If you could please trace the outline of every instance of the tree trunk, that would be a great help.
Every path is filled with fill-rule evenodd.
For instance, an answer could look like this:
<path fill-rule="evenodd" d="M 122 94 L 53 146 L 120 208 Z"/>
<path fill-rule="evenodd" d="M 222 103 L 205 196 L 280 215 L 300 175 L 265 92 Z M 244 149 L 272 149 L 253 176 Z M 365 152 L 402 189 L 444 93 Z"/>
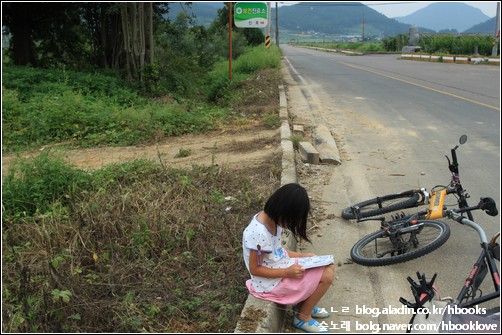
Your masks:
<path fill-rule="evenodd" d="M 148 28 L 147 32 L 146 45 L 146 61 L 149 65 L 154 63 L 154 50 L 153 29 L 153 4 L 149 1 L 146 16 L 146 25 Z"/>
<path fill-rule="evenodd" d="M 143 83 L 143 71 L 146 57 L 146 63 L 153 64 L 153 7 L 152 3 L 127 3 L 121 7 L 121 13 L 124 48 L 126 53 L 128 76 L 128 81 L 138 80 Z"/>
<path fill-rule="evenodd" d="M 109 68 L 110 64 L 109 64 L 108 60 L 109 40 L 107 37 L 107 17 L 104 11 L 104 8 L 101 8 L 99 20 L 100 22 L 100 43 L 101 48 L 100 52 L 101 58 L 100 62 L 102 67 L 106 68 Z"/>
<path fill-rule="evenodd" d="M 10 16 L 9 29 L 12 35 L 12 56 L 14 64 L 17 65 L 24 66 L 30 64 L 36 67 L 36 60 L 34 52 L 34 45 L 32 33 L 33 27 L 33 19 L 34 21 L 33 13 L 37 11 L 32 10 L 29 4 L 23 3 L 10 3 L 12 4 L 7 4 L 5 9 L 9 11 Z M 2 8 L 4 5 L 2 2 Z"/>
<path fill-rule="evenodd" d="M 32 66 L 36 66 L 36 60 L 34 56 L 33 43 L 31 32 L 32 29 L 29 20 L 15 28 L 11 27 L 12 31 L 16 31 L 15 32 L 12 37 L 13 51 L 13 60 L 15 65 L 24 66 L 31 64 Z"/>

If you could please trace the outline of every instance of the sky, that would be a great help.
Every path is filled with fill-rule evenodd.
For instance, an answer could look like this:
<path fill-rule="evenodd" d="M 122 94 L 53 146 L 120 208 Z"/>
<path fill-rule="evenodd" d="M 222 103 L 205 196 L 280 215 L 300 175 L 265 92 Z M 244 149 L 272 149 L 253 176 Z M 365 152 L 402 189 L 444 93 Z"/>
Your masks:
<path fill-rule="evenodd" d="M 424 1 L 391 1 L 355 1 L 360 2 L 381 13 L 390 18 L 397 17 L 406 16 L 416 11 L 425 7 L 434 2 Z M 463 2 L 466 4 L 473 7 L 478 8 L 486 15 L 493 18 L 496 15 L 497 1 L 478 1 L 476 2 Z M 287 1 L 282 3 L 283 5 L 299 3 L 297 2 L 291 2 Z"/>

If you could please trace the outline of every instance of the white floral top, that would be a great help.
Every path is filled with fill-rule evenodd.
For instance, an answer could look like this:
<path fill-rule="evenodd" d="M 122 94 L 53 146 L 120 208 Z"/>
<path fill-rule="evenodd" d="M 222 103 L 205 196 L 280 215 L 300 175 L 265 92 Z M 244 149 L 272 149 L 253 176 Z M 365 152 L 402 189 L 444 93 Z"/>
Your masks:
<path fill-rule="evenodd" d="M 286 250 L 282 246 L 282 235 L 284 228 L 277 226 L 276 235 L 272 234 L 263 223 L 258 220 L 258 212 L 254 217 L 243 233 L 243 255 L 246 266 L 249 272 L 249 259 L 251 250 L 260 251 L 264 256 L 262 265 L 271 268 L 286 268 L 294 264 L 294 259 L 290 258 Z M 255 276 L 251 275 L 252 283 L 253 287 L 256 292 L 270 292 L 281 280 L 281 278 L 270 278 Z"/>

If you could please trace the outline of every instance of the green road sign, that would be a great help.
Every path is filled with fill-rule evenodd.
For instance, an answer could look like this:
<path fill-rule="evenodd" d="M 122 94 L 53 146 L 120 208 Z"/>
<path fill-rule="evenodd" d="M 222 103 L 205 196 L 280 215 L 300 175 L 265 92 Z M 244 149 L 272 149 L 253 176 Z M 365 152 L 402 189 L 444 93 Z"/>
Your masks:
<path fill-rule="evenodd" d="M 235 4 L 234 11 L 234 21 L 236 26 L 242 28 L 265 28 L 268 24 L 268 11 L 267 4 L 262 2 L 240 2 Z"/>

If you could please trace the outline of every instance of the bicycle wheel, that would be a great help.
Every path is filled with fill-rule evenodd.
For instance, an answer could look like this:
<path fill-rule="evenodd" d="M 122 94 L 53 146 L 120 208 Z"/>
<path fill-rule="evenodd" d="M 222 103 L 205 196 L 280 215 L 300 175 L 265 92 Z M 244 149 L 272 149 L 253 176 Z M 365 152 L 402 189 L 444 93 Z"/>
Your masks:
<path fill-rule="evenodd" d="M 342 210 L 342 218 L 347 219 L 355 219 L 354 210 L 357 206 L 359 211 L 358 218 L 364 218 L 379 215 L 398 210 L 417 206 L 421 193 L 417 190 L 411 190 L 400 193 L 386 195 L 361 202 L 353 205 Z"/>
<path fill-rule="evenodd" d="M 441 221 L 431 220 L 418 220 L 416 224 L 412 225 L 408 224 L 401 227 L 390 227 L 388 230 L 381 229 L 381 230 L 368 235 L 357 242 L 353 247 L 350 252 L 352 260 L 356 263 L 368 266 L 384 266 L 408 261 L 425 255 L 435 250 L 445 243 L 450 235 L 450 227 Z M 390 230 L 397 228 L 396 233 L 391 237 Z"/>

